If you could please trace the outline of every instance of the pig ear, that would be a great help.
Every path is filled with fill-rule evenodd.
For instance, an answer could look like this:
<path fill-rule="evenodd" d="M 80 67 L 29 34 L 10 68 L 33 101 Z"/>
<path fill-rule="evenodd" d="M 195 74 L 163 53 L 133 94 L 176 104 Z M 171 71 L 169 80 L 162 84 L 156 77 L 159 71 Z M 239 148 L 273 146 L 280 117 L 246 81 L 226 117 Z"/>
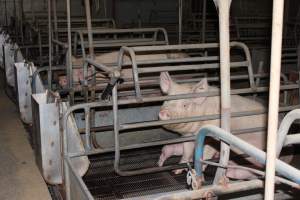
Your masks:
<path fill-rule="evenodd" d="M 207 78 L 203 78 L 202 80 L 193 87 L 193 92 L 198 93 L 196 92 L 200 92 L 207 91 L 208 87 L 208 83 Z"/>
<path fill-rule="evenodd" d="M 169 93 L 171 88 L 174 83 L 170 76 L 168 72 L 162 72 L 160 75 L 160 86 L 163 93 L 167 94 Z"/>

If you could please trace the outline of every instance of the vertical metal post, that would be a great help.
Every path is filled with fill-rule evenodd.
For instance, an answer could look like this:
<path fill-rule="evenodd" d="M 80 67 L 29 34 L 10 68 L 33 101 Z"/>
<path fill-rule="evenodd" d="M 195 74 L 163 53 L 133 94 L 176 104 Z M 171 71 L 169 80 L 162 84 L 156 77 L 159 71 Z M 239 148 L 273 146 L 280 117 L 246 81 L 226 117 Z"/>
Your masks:
<path fill-rule="evenodd" d="M 8 16 L 7 11 L 7 2 L 8 1 L 4 0 L 4 4 L 5 14 L 5 26 L 8 26 L 8 17 L 7 14 Z"/>
<path fill-rule="evenodd" d="M 15 21 L 13 29 L 14 27 L 15 36 L 14 34 L 15 38 L 15 40 L 18 44 L 19 43 L 19 39 L 18 28 L 19 17 L 18 16 L 17 9 L 16 0 L 13 0 L 14 10 L 14 15 Z"/>
<path fill-rule="evenodd" d="M 88 35 L 89 51 L 90 56 L 92 57 L 94 56 L 93 39 L 92 30 L 91 19 L 91 15 L 90 2 L 89 0 L 85 0 L 85 7 L 86 15 L 87 25 Z"/>
<path fill-rule="evenodd" d="M 68 38 L 68 42 L 67 59 L 67 72 L 68 88 L 71 88 L 73 84 L 73 76 L 72 59 L 72 48 L 71 27 L 71 15 L 70 0 L 66 0 L 67 8 L 67 22 Z"/>
<path fill-rule="evenodd" d="M 298 78 L 300 81 L 300 44 L 299 42 L 297 49 L 297 64 L 298 74 Z M 300 82 L 299 80 L 298 82 L 299 87 L 298 90 L 298 99 L 300 105 Z"/>
<path fill-rule="evenodd" d="M 71 47 L 72 49 L 71 38 L 71 18 L 70 11 L 71 13 L 70 4 L 70 0 L 66 0 L 67 18 L 68 37 L 68 41 L 67 60 L 67 73 L 68 87 L 69 89 L 72 85 L 73 78 L 72 73 L 73 75 L 72 68 L 72 54 Z M 71 200 L 70 187 L 70 182 L 69 167 L 66 160 L 68 153 L 68 143 L 67 141 L 68 129 L 66 128 L 66 130 L 64 130 L 63 139 L 64 142 L 62 143 L 64 144 L 63 148 L 64 152 L 63 150 L 64 159 L 63 157 L 64 169 L 64 174 L 63 178 L 65 186 L 66 196 L 66 200 Z M 68 124 L 64 124 L 64 128 L 65 127 L 67 127 L 67 125 Z M 64 122 L 65 123 L 67 122 L 67 118 Z"/>
<path fill-rule="evenodd" d="M 91 108 L 87 107 L 85 109 L 85 138 L 86 146 L 87 150 L 91 150 L 90 134 L 90 109 Z"/>
<path fill-rule="evenodd" d="M 43 55 L 42 44 L 41 31 L 42 30 L 38 29 L 38 41 L 39 49 L 39 53 L 40 67 L 44 66 L 43 65 Z"/>
<path fill-rule="evenodd" d="M 221 128 L 230 133 L 231 117 L 231 107 L 230 84 L 230 50 L 229 19 L 229 15 L 231 0 L 218 0 L 219 16 L 219 20 L 220 54 L 220 58 L 221 88 Z M 230 149 L 228 145 L 222 142 L 221 145 L 220 160 L 220 164 L 227 165 L 229 159 Z M 223 179 L 225 175 L 225 169 L 219 168 L 218 169 L 214 180 L 214 184 L 219 184 Z"/>
<path fill-rule="evenodd" d="M 51 19 L 52 21 L 51 12 L 51 0 L 48 0 L 48 34 L 49 56 L 49 63 L 48 80 L 48 87 L 51 91 L 52 87 L 52 24 Z"/>
<path fill-rule="evenodd" d="M 275 169 L 277 138 L 278 117 L 279 103 L 279 94 L 281 66 L 281 61 L 282 39 L 283 20 L 284 6 L 284 0 L 274 0 L 273 3 L 272 35 L 271 56 L 270 87 L 269 102 L 268 125 L 267 150 L 266 172 L 265 187 L 265 200 L 273 200 L 274 198 Z"/>
<path fill-rule="evenodd" d="M 34 8 L 33 1 L 35 0 L 32 0 L 30 1 L 31 5 L 31 13 L 32 23 L 34 23 L 35 19 L 34 14 L 35 16 L 34 12 Z"/>
<path fill-rule="evenodd" d="M 23 0 L 21 0 L 19 1 L 20 5 L 19 8 L 20 6 L 20 26 L 21 40 L 22 44 L 24 44 L 24 39 L 23 24 Z"/>
<path fill-rule="evenodd" d="M 57 4 L 56 0 L 52 0 L 53 13 L 54 27 L 54 37 L 58 42 L 58 34 L 57 19 Z M 58 44 L 56 44 L 55 49 L 55 54 L 58 55 L 59 48 Z"/>
<path fill-rule="evenodd" d="M 182 0 L 178 0 L 178 8 L 179 6 L 178 10 L 179 8 L 178 13 L 179 18 L 178 31 L 178 43 L 181 44 L 182 44 L 182 8 L 183 4 Z"/>
<path fill-rule="evenodd" d="M 206 19 L 207 5 L 206 7 L 207 3 L 207 0 L 203 0 L 202 9 L 202 43 L 205 43 L 206 37 Z"/>
<path fill-rule="evenodd" d="M 104 3 L 103 7 L 104 5 L 104 18 L 107 18 L 107 2 L 108 1 L 104 0 L 103 5 Z"/>
<path fill-rule="evenodd" d="M 89 48 L 89 54 L 91 58 L 94 58 L 94 54 L 93 39 L 92 31 L 91 16 L 90 0 L 85 0 L 86 19 L 87 21 L 88 38 Z M 95 88 L 96 80 L 96 76 L 93 76 L 93 85 L 91 93 L 91 101 L 95 101 L 96 95 Z M 95 110 L 93 109 L 91 109 L 91 123 L 94 127 L 95 123 Z M 95 74 L 95 68 L 96 67 L 92 66 L 92 73 Z M 96 145 L 97 141 L 95 139 L 93 143 L 95 143 Z M 86 79 L 86 77 L 83 78 Z"/>

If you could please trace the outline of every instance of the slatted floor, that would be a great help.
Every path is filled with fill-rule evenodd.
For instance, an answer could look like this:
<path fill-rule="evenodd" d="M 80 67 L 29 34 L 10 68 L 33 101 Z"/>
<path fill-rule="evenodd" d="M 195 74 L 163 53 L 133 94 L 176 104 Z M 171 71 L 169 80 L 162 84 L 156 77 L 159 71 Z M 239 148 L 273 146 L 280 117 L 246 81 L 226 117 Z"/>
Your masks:
<path fill-rule="evenodd" d="M 113 155 L 107 155 L 95 157 L 90 157 L 91 163 L 90 169 L 84 178 L 85 182 L 95 199 L 118 199 L 134 197 L 172 191 L 185 189 L 187 188 L 186 181 L 186 173 L 176 175 L 171 172 L 164 172 L 141 175 L 125 177 L 121 177 L 114 172 L 113 165 Z M 156 163 L 161 149 L 153 149 L 145 151 L 122 153 L 121 165 L 122 169 L 137 169 L 156 166 Z M 171 158 L 166 164 L 174 163 L 178 162 L 178 158 Z"/>

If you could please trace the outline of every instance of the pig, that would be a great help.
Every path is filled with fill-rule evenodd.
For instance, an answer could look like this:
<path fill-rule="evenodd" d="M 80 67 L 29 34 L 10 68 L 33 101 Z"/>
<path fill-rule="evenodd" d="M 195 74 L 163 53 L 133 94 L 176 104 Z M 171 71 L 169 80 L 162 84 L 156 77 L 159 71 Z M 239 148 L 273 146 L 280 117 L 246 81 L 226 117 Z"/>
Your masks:
<path fill-rule="evenodd" d="M 220 114 L 220 99 L 219 95 L 214 97 L 201 97 L 189 99 L 173 100 L 164 102 L 160 110 L 159 115 L 159 120 L 167 120 L 179 118 L 198 116 Z M 198 93 L 210 91 L 214 91 L 218 88 L 208 85 L 207 78 L 203 78 L 198 84 L 179 84 L 174 81 L 167 72 L 162 72 L 160 76 L 160 85 L 161 89 L 164 94 L 173 95 L 192 93 Z M 220 126 L 220 120 L 209 120 L 205 121 L 201 121 L 185 123 L 163 125 L 163 127 L 184 136 L 191 136 L 197 134 L 202 126 L 209 124 L 217 126 Z M 245 129 L 257 127 L 266 127 L 266 123 L 267 119 L 265 114 L 259 114 L 261 115 L 256 115 L 232 118 L 231 121 L 231 130 Z M 264 105 L 261 103 L 248 98 L 237 95 L 231 95 L 231 104 L 232 102 L 231 112 L 239 112 L 264 109 Z M 265 149 L 266 134 L 260 132 L 254 133 L 242 134 L 238 136 L 258 148 Z M 193 159 L 194 145 L 191 145 L 191 142 L 186 142 L 182 144 L 182 155 L 180 163 L 184 163 L 189 162 Z M 213 158 L 217 151 L 211 144 L 206 144 L 204 148 L 204 160 Z M 238 179 L 233 171 L 229 171 L 231 175 Z M 181 173 L 183 170 L 176 170 L 175 173 Z M 258 167 L 258 163 L 254 163 Z M 176 153 L 176 150 L 172 151 Z M 234 151 L 241 153 L 236 150 Z"/>
<path fill-rule="evenodd" d="M 184 53 L 175 53 L 163 54 L 162 53 L 158 54 L 137 55 L 136 56 L 136 61 L 153 60 L 173 59 L 180 58 L 184 58 L 188 57 L 188 55 Z M 99 55 L 95 56 L 94 60 L 97 63 L 113 65 L 117 65 L 119 53 L 118 51 L 113 51 L 115 52 L 106 53 Z M 132 79 L 132 69 L 130 68 L 125 68 L 121 70 L 121 77 L 126 80 L 127 79 Z M 78 58 L 72 57 L 72 62 L 74 66 L 82 66 L 83 62 L 83 58 Z M 107 76 L 105 74 L 97 73 L 97 75 L 96 80 L 100 81 L 105 80 L 107 80 Z M 129 57 L 126 53 L 123 58 L 123 62 L 125 63 L 129 63 L 131 62 Z M 74 80 L 76 79 L 74 76 Z"/>
<path fill-rule="evenodd" d="M 84 81 L 83 70 L 84 69 L 80 69 L 76 68 L 78 69 L 73 69 L 73 83 L 80 84 Z M 62 75 L 58 77 L 58 81 L 59 85 L 63 88 L 66 88 L 67 84 L 67 77 L 64 75 Z M 92 71 L 90 67 L 88 70 L 88 76 L 90 77 L 92 75 Z M 76 87 L 78 88 L 81 86 L 79 85 Z"/>

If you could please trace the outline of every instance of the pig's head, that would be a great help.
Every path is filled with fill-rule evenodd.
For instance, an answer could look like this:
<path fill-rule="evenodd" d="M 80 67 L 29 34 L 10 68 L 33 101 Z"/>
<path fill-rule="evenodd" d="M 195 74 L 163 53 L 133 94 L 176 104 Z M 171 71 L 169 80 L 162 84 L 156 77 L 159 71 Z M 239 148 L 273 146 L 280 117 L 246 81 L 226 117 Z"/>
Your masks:
<path fill-rule="evenodd" d="M 203 103 L 206 99 L 206 97 L 199 97 L 195 98 L 185 99 L 165 101 L 162 106 L 159 113 L 159 120 L 167 120 L 188 117 L 199 116 L 201 108 L 200 108 Z M 209 86 L 205 77 L 199 83 L 195 84 L 179 84 L 172 80 L 171 76 L 166 72 L 162 72 L 160 76 L 160 86 L 163 93 L 169 95 L 177 95 L 182 94 L 197 93 L 206 92 Z M 189 134 L 185 132 L 190 128 L 192 132 L 193 131 L 190 126 L 196 125 L 193 122 L 191 123 L 172 124 L 166 125 L 164 127 L 170 130 L 184 134 Z"/>

